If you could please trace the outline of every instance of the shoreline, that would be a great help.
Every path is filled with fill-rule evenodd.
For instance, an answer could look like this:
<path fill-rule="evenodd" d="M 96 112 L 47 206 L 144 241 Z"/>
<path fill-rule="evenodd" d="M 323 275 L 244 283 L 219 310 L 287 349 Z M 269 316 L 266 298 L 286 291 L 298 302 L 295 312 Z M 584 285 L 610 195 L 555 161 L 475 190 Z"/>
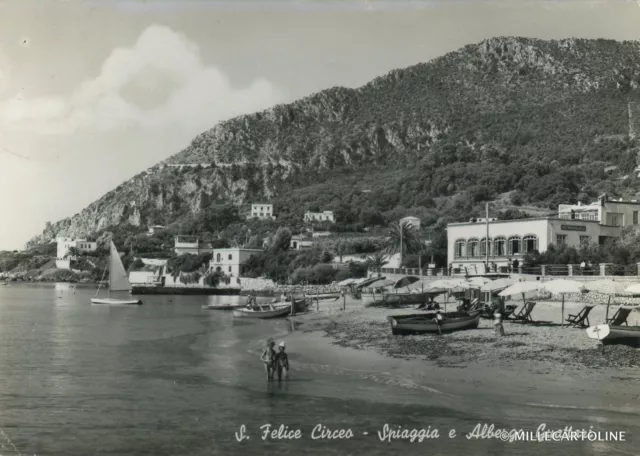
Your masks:
<path fill-rule="evenodd" d="M 539 325 L 505 322 L 506 337 L 495 338 L 491 320 L 481 320 L 479 328 L 442 335 L 393 336 L 385 316 L 392 314 L 414 313 L 414 309 L 400 310 L 365 308 L 351 302 L 344 311 L 337 305 L 289 318 L 297 329 L 287 336 L 287 344 L 305 360 L 343 369 L 374 371 L 401 378 L 408 385 L 414 385 L 438 395 L 480 394 L 498 400 L 540 407 L 562 407 L 613 410 L 625 413 L 640 414 L 640 391 L 637 387 L 640 376 L 640 349 L 623 346 L 607 346 L 603 352 L 596 342 L 588 338 L 584 329 L 561 327 L 559 321 L 559 303 L 548 302 L 540 303 L 533 313 L 534 319 L 543 320 Z M 565 317 L 580 310 L 581 303 L 565 303 Z M 634 311 L 628 324 L 633 325 L 640 314 Z M 592 324 L 599 324 L 599 315 L 593 315 Z"/>

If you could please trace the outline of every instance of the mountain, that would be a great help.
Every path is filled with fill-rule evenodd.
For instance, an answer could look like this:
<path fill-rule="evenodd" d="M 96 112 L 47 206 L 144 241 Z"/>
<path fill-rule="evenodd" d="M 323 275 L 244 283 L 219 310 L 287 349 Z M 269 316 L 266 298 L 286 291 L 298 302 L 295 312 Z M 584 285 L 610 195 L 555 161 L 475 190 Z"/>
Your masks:
<path fill-rule="evenodd" d="M 236 205 L 272 201 L 280 221 L 298 218 L 306 209 L 335 210 L 339 221 L 373 223 L 382 214 L 392 218 L 412 212 L 428 223 L 440 223 L 474 214 L 483 200 L 516 207 L 525 204 L 549 209 L 561 202 L 592 199 L 601 192 L 635 197 L 639 185 L 634 172 L 638 162 L 640 123 L 640 42 L 572 39 L 552 41 L 525 38 L 500 37 L 469 45 L 431 61 L 391 72 L 357 89 L 334 87 L 294 102 L 222 122 L 195 138 L 186 149 L 126 182 L 69 219 L 49 225 L 30 245 L 62 235 L 86 235 L 124 222 L 145 229 L 148 224 L 176 224 L 223 202 Z"/>

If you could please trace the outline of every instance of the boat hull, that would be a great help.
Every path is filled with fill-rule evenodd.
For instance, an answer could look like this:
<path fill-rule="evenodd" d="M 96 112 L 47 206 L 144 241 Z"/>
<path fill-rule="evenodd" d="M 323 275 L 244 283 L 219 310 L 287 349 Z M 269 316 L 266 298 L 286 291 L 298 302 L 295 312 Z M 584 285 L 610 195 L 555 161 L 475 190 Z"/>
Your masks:
<path fill-rule="evenodd" d="M 92 304 L 116 305 L 126 306 L 137 305 L 142 305 L 142 300 L 126 299 L 102 298 L 92 298 L 91 300 Z"/>
<path fill-rule="evenodd" d="M 396 307 L 420 304 L 427 303 L 433 295 L 428 293 L 398 293 L 400 294 L 391 293 L 384 296 L 382 299 L 378 299 L 374 301 L 365 302 L 365 306 L 383 306 Z M 380 295 L 377 296 L 380 298 Z"/>
<path fill-rule="evenodd" d="M 604 345 L 608 345 L 621 344 L 636 347 L 640 347 L 640 326 L 617 326 L 605 324 L 593 326 L 586 329 L 587 334 L 589 338 L 600 341 Z"/>
<path fill-rule="evenodd" d="M 276 308 L 272 309 L 274 310 L 257 311 L 250 309 L 233 309 L 233 315 L 235 318 L 254 319 L 267 319 L 280 317 L 288 315 L 290 311 L 290 306 L 289 305 Z"/>
<path fill-rule="evenodd" d="M 246 307 L 246 304 L 242 303 L 229 303 L 225 304 L 214 304 L 206 305 L 202 306 L 203 309 L 208 310 L 231 310 Z"/>
<path fill-rule="evenodd" d="M 336 300 L 340 298 L 341 297 L 341 293 L 337 292 L 336 293 L 332 293 L 310 294 L 306 294 L 306 298 L 314 300 Z"/>
<path fill-rule="evenodd" d="M 428 313 L 397 316 L 389 316 L 388 319 L 391 325 L 392 334 L 397 335 L 403 335 L 429 333 L 450 332 L 469 329 L 474 329 L 478 327 L 480 319 L 480 311 L 476 311 L 471 313 L 459 312 L 442 313 L 444 319 L 440 324 L 438 329 L 438 324 L 434 321 L 435 313 Z"/>

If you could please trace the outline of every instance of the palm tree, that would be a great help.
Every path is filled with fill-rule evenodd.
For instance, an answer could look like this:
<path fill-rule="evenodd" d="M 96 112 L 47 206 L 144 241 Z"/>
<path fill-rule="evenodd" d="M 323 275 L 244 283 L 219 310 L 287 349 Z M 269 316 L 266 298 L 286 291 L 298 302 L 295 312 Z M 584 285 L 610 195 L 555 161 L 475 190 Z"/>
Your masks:
<path fill-rule="evenodd" d="M 385 256 L 383 252 L 376 252 L 371 256 L 367 258 L 367 263 L 368 267 L 374 269 L 378 270 L 378 277 L 381 277 L 380 270 L 381 268 L 388 263 Z"/>
<path fill-rule="evenodd" d="M 385 252 L 391 255 L 400 252 L 400 267 L 402 267 L 403 255 L 405 254 L 418 253 L 421 249 L 421 243 L 418 236 L 418 233 L 414 226 L 408 221 L 389 224 L 389 237 Z"/>

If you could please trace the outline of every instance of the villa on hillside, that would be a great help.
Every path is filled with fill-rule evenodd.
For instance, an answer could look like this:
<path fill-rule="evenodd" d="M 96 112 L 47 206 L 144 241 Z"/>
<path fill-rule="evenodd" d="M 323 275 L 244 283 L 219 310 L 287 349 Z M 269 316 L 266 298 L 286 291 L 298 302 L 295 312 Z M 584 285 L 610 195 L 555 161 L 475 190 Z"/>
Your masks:
<path fill-rule="evenodd" d="M 449 263 L 464 267 L 475 266 L 477 269 L 484 266 L 488 247 L 489 262 L 494 263 L 499 267 L 508 265 L 509 260 L 521 259 L 528 253 L 536 251 L 543 253 L 550 244 L 577 247 L 584 244 L 596 243 L 603 244 L 607 239 L 619 237 L 623 227 L 639 224 L 640 204 L 636 200 L 628 201 L 609 199 L 605 193 L 596 202 L 586 205 L 558 205 L 558 216 L 507 220 L 486 219 L 482 218 L 472 219 L 466 222 L 451 223 L 447 225 L 448 249 Z"/>
<path fill-rule="evenodd" d="M 205 243 L 196 236 L 177 235 L 174 239 L 174 251 L 177 255 L 192 254 L 196 255 L 204 253 L 213 253 L 213 246 L 209 243 Z"/>
<path fill-rule="evenodd" d="M 251 211 L 248 218 L 269 219 L 275 219 L 273 212 L 273 204 L 251 204 Z"/>
<path fill-rule="evenodd" d="M 332 211 L 323 211 L 318 213 L 307 211 L 304 215 L 304 221 L 307 222 L 320 221 L 324 221 L 335 222 L 334 215 Z"/>
<path fill-rule="evenodd" d="M 59 269 L 63 269 L 70 270 L 70 262 L 76 258 L 69 255 L 71 247 L 80 252 L 92 252 L 97 250 L 97 242 L 89 241 L 85 239 L 74 239 L 66 237 L 56 238 L 57 247 L 56 260 L 56 267 Z"/>
<path fill-rule="evenodd" d="M 300 250 L 307 249 L 313 247 L 314 241 L 304 236 L 298 235 L 294 235 L 291 239 L 290 244 L 290 248 L 294 250 Z"/>
<path fill-rule="evenodd" d="M 209 270 L 212 271 L 221 272 L 230 277 L 240 277 L 242 273 L 242 265 L 252 256 L 264 251 L 260 249 L 232 248 L 213 249 L 213 257 L 209 265 Z"/>

